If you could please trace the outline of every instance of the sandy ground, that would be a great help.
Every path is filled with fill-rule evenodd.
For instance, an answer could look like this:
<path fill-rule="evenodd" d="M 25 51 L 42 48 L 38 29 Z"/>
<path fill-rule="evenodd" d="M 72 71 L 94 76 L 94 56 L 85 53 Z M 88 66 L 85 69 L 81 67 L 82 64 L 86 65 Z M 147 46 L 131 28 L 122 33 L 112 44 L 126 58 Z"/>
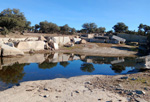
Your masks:
<path fill-rule="evenodd" d="M 91 55 L 106 56 L 136 56 L 137 52 L 135 51 L 130 50 L 132 49 L 131 46 L 119 44 L 113 44 L 97 43 L 87 43 L 85 44 L 77 44 L 73 47 L 68 48 L 64 47 L 60 48 L 59 52 L 68 52 L 82 54 L 87 55 Z"/>
<path fill-rule="evenodd" d="M 21 83 L 20 86 L 14 86 L 14 87 L 1 92 L 0 93 L 0 102 L 129 102 L 149 102 L 150 100 L 150 70 L 149 72 L 145 72 L 137 74 L 124 75 L 112 76 L 97 75 L 91 76 L 83 76 L 68 78 L 70 79 L 60 78 L 51 80 L 35 81 Z M 146 77 L 148 79 L 146 83 L 140 80 L 145 80 Z M 133 78 L 138 78 L 134 81 Z"/>

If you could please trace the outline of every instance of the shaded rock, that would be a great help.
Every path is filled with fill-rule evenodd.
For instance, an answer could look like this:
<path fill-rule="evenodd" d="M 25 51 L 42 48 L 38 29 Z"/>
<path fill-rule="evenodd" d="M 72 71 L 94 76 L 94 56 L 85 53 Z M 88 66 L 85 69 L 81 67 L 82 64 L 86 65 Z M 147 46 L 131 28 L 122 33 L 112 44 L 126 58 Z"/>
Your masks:
<path fill-rule="evenodd" d="M 44 36 L 41 35 L 38 39 L 38 40 L 43 41 L 47 41 Z"/>
<path fill-rule="evenodd" d="M 145 94 L 145 92 L 140 90 L 135 90 L 136 94 Z"/>
<path fill-rule="evenodd" d="M 122 77 L 119 79 L 128 79 L 128 77 Z"/>
<path fill-rule="evenodd" d="M 14 44 L 12 42 L 9 42 L 5 43 L 5 44 L 11 47 L 14 47 Z"/>
<path fill-rule="evenodd" d="M 50 47 L 54 48 L 56 50 L 60 49 L 59 48 L 58 43 L 55 43 L 51 42 L 49 43 Z"/>

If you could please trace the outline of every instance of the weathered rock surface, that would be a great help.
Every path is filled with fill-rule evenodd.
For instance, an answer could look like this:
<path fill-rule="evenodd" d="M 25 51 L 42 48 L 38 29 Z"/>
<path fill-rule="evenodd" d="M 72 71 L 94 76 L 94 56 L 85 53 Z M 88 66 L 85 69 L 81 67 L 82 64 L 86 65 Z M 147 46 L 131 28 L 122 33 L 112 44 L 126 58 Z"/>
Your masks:
<path fill-rule="evenodd" d="M 86 44 L 86 40 L 82 39 L 80 42 L 80 44 Z"/>
<path fill-rule="evenodd" d="M 56 50 L 60 49 L 59 48 L 58 43 L 55 43 L 51 42 L 49 43 L 50 47 L 54 48 Z"/>
<path fill-rule="evenodd" d="M 11 56 L 24 55 L 24 52 L 14 47 L 10 47 L 10 46 L 4 44 L 0 44 L 1 48 L 1 56 Z"/>
<path fill-rule="evenodd" d="M 81 38 L 73 38 L 74 43 L 79 44 L 81 40 Z"/>
<path fill-rule="evenodd" d="M 38 39 L 38 40 L 42 41 L 46 41 L 46 38 L 45 40 L 44 36 L 41 35 Z"/>
<path fill-rule="evenodd" d="M 39 50 L 44 50 L 44 48 L 45 42 L 41 41 L 29 41 L 25 42 L 19 42 L 17 48 L 21 50 L 27 52 L 25 51 L 30 51 L 31 49 L 36 51 Z"/>

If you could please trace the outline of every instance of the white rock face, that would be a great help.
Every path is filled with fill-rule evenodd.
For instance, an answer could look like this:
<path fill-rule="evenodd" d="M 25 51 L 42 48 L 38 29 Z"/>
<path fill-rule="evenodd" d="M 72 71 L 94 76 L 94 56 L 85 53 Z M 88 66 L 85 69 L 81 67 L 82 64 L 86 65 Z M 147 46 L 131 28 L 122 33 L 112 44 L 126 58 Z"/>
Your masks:
<path fill-rule="evenodd" d="M 26 52 L 26 51 L 30 51 L 32 49 L 33 50 L 37 50 L 35 51 L 40 50 L 44 50 L 44 48 L 45 42 L 41 41 L 28 41 L 26 42 L 19 42 L 18 46 L 16 47 L 19 49 Z"/>
<path fill-rule="evenodd" d="M 73 38 L 74 42 L 76 43 L 80 43 L 81 39 L 82 38 Z"/>
<path fill-rule="evenodd" d="M 53 43 L 54 45 L 54 49 L 57 50 L 59 49 L 59 47 L 57 43 Z"/>
<path fill-rule="evenodd" d="M 10 46 L 4 44 L 0 44 L 1 46 L 1 56 L 11 56 L 24 55 L 24 52 L 14 47 L 10 47 Z"/>
<path fill-rule="evenodd" d="M 52 40 L 56 43 L 60 45 L 64 45 L 65 44 L 70 43 L 70 38 L 68 37 L 53 37 Z"/>

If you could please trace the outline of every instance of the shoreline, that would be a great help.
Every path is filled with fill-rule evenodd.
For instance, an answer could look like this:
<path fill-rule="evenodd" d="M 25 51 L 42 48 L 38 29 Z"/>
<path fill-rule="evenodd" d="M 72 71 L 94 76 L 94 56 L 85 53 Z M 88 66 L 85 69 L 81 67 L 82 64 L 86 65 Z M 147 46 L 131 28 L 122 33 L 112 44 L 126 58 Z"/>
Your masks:
<path fill-rule="evenodd" d="M 6 101 L 13 102 L 20 102 L 21 99 L 22 101 L 23 102 L 27 102 L 25 101 L 32 102 L 50 102 L 69 102 L 80 102 L 91 102 L 91 101 L 95 102 L 100 101 L 104 102 L 109 101 L 120 102 L 131 102 L 137 100 L 144 102 L 150 101 L 150 88 L 149 84 L 147 85 L 144 83 L 134 80 L 131 79 L 134 78 L 146 78 L 144 77 L 150 78 L 150 71 L 146 72 L 142 72 L 134 74 L 122 75 L 111 76 L 105 75 L 91 75 L 79 76 L 68 78 L 58 78 L 51 80 L 43 80 L 24 82 L 19 85 L 21 86 L 15 86 L 9 89 L 0 92 L 0 95 L 1 101 L 6 102 Z M 135 85 L 132 86 L 133 83 L 139 83 Z M 150 80 L 147 80 L 147 83 L 150 83 Z M 140 91 L 137 94 L 136 91 Z"/>

